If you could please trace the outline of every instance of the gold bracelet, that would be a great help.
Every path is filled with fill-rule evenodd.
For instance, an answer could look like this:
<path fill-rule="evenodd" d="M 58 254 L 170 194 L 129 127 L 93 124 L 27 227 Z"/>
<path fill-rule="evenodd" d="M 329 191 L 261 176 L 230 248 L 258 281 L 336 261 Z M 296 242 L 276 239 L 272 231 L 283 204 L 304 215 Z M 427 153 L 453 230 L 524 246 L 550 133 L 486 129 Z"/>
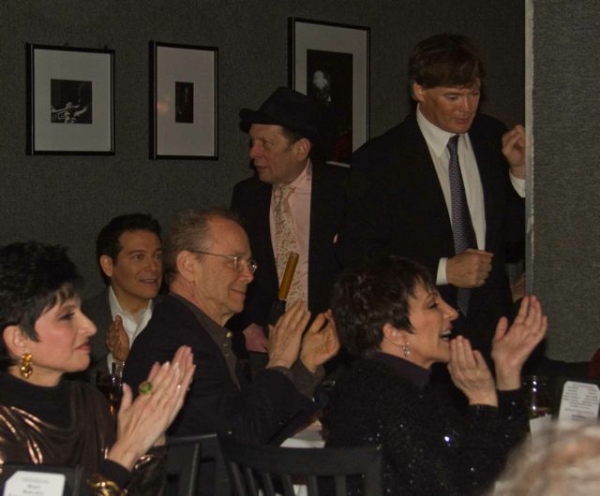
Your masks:
<path fill-rule="evenodd" d="M 124 496 L 127 494 L 127 490 L 123 490 L 113 481 L 108 479 L 97 473 L 94 473 L 91 478 L 87 480 L 87 484 L 90 488 L 94 490 L 94 494 L 101 496 Z"/>

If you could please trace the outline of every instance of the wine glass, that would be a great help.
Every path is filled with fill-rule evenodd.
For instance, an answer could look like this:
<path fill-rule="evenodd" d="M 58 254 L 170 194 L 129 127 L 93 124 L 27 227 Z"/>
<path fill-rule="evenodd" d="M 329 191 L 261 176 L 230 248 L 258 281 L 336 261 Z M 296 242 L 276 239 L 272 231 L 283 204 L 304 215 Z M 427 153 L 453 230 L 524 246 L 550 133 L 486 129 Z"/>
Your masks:
<path fill-rule="evenodd" d="M 109 404 L 111 415 L 115 417 L 119 408 L 122 396 L 122 375 L 116 372 L 115 364 L 113 364 L 113 373 L 107 373 L 98 370 L 97 376 L 96 386 L 104 395 L 107 399 Z"/>

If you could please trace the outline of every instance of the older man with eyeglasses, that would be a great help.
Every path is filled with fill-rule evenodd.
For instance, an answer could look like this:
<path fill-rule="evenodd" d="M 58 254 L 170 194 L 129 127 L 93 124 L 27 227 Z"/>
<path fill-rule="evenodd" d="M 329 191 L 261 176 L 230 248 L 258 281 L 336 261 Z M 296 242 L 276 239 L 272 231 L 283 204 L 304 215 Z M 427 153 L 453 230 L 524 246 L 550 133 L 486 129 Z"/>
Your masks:
<path fill-rule="evenodd" d="M 124 374 L 124 381 L 136 390 L 147 375 L 154 362 L 164 362 L 181 344 L 192 346 L 196 367 L 194 380 L 180 415 L 171 428 L 170 434 L 185 435 L 212 433 L 229 433 L 238 438 L 257 443 L 278 443 L 311 416 L 316 408 L 311 399 L 315 387 L 322 376 L 321 365 L 337 352 L 339 345 L 334 326 L 329 313 L 319 314 L 305 333 L 311 315 L 302 301 L 294 304 L 271 330 L 269 337 L 269 358 L 267 368 L 256 376 L 251 384 L 246 382 L 231 347 L 231 332 L 224 326 L 233 315 L 243 310 L 248 285 L 253 281 L 255 272 L 260 269 L 252 258 L 248 236 L 232 212 L 213 210 L 198 212 L 186 212 L 179 217 L 169 231 L 164 246 L 164 262 L 165 276 L 170 291 L 156 307 L 147 328 L 137 338 L 130 352 Z"/>

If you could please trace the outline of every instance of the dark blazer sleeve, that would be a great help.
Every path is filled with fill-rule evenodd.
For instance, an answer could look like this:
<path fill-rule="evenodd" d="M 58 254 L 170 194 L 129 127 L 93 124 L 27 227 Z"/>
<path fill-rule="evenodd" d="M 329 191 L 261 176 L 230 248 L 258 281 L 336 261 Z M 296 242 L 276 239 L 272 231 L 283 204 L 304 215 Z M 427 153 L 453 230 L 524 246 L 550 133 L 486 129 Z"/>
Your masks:
<path fill-rule="evenodd" d="M 501 144 L 502 136 L 507 130 L 506 126 L 501 122 L 488 116 L 482 115 L 477 118 L 469 134 L 475 150 L 481 175 L 486 204 L 486 224 L 493 227 L 487 230 L 487 234 L 502 233 L 498 238 L 486 237 L 486 245 L 496 250 L 505 248 L 502 259 L 506 253 L 508 258 L 519 258 L 524 255 L 523 250 L 525 234 L 525 199 L 519 196 L 515 190 L 510 179 L 509 166 L 501 150 Z"/>
<path fill-rule="evenodd" d="M 313 316 L 329 308 L 332 288 L 336 278 L 342 268 L 336 254 L 337 243 L 342 226 L 345 202 L 345 189 L 349 172 L 348 168 L 314 161 L 313 166 L 313 176 L 311 196 L 308 285 L 309 289 L 309 308 Z"/>
<path fill-rule="evenodd" d="M 312 172 L 308 282 L 309 290 L 309 308 L 314 315 L 328 308 L 332 285 L 340 270 L 340 265 L 334 252 L 344 213 L 345 189 L 348 172 L 346 168 L 313 161 Z M 252 323 L 266 326 L 272 304 L 277 298 L 278 283 L 275 260 L 272 245 L 269 219 L 272 186 L 253 177 L 237 184 L 233 191 L 231 207 L 239 216 L 249 236 L 253 256 L 258 264 L 258 269 L 247 293 L 244 311 L 231 319 L 227 325 L 235 330 L 242 330 Z"/>
<path fill-rule="evenodd" d="M 108 373 L 107 355 L 109 353 L 105 343 L 107 331 L 112 322 L 112 318 L 108 296 L 108 287 L 92 297 L 86 300 L 82 304 L 82 310 L 95 325 L 97 330 L 95 334 L 90 339 L 91 346 L 89 375 L 93 383 L 97 371 Z"/>
<path fill-rule="evenodd" d="M 337 252 L 343 265 L 348 266 L 364 257 L 384 253 L 395 253 L 419 261 L 435 276 L 440 257 L 451 257 L 454 253 L 450 220 L 441 187 L 425 141 L 414 118 L 410 117 L 400 125 L 363 145 L 352 157 L 350 179 L 347 191 L 346 214 Z"/>
<path fill-rule="evenodd" d="M 222 353 L 190 310 L 173 297 L 167 296 L 156 306 L 151 321 L 134 343 L 125 367 L 124 380 L 135 390 L 148 373 L 154 361 L 162 362 L 171 358 L 178 347 L 184 345 L 192 346 L 196 367 L 194 379 L 182 410 L 169 432 L 175 435 L 187 435 L 217 432 L 230 433 L 239 438 L 252 442 L 265 443 L 279 440 L 279 433 L 287 426 L 304 422 L 315 410 L 314 404 L 300 393 L 285 375 L 273 370 L 265 370 L 259 373 L 251 385 L 242 384 L 241 390 L 233 381 Z"/>
<path fill-rule="evenodd" d="M 272 186 L 270 184 L 262 183 L 255 176 L 239 183 L 234 187 L 231 204 L 231 209 L 237 213 L 249 237 L 253 258 L 258 262 L 258 268 L 253 281 L 248 287 L 243 311 L 228 322 L 228 327 L 237 331 L 241 331 L 253 323 L 265 326 L 267 324 L 271 306 L 277 297 L 278 283 L 275 260 L 271 241 L 269 217 Z"/>

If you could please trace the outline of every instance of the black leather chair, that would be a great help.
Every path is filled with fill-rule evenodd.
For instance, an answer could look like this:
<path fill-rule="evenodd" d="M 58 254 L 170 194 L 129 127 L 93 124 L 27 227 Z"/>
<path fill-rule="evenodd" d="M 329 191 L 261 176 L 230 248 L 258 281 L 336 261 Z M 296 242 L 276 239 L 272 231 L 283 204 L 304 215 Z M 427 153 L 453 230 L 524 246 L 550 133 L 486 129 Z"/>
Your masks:
<path fill-rule="evenodd" d="M 285 496 L 292 496 L 296 494 L 294 484 L 304 484 L 308 496 L 334 495 L 339 496 L 346 495 L 349 487 L 362 486 L 362 494 L 370 496 L 382 496 L 382 455 L 380 446 L 372 446 L 341 448 L 288 448 L 244 443 L 225 436 L 218 436 L 234 496 L 258 496 L 260 491 L 266 496 L 281 494 Z"/>
<path fill-rule="evenodd" d="M 166 496 L 196 496 L 200 495 L 221 496 L 231 496 L 229 482 L 216 433 L 206 435 L 182 436 L 169 437 L 167 441 L 167 475 Z"/>

